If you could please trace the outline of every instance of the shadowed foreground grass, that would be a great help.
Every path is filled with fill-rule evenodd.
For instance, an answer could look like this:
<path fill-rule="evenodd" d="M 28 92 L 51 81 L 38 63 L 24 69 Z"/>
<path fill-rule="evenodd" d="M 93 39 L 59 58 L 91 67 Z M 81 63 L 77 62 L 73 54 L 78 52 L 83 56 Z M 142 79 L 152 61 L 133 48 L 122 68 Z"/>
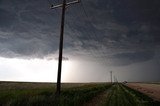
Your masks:
<path fill-rule="evenodd" d="M 98 105 L 97 106 L 148 106 L 160 106 L 160 103 L 155 101 L 147 96 L 141 93 L 121 84 L 112 84 L 114 85 L 102 83 L 96 84 L 90 83 L 92 84 L 62 84 L 62 90 L 61 95 L 57 98 L 55 95 L 55 84 L 33 83 L 14 83 L 0 82 L 0 106 L 51 106 L 81 106 L 87 104 L 85 103 L 90 103 L 90 101 L 94 100 L 97 98 L 98 101 L 96 101 Z M 104 92 L 108 96 L 102 96 L 103 98 L 99 98 Z M 103 103 L 99 103 L 101 99 L 103 100 Z"/>
<path fill-rule="evenodd" d="M 108 84 L 83 84 L 81 85 L 77 84 L 77 87 L 73 86 L 73 84 L 68 84 L 68 86 L 67 85 L 67 84 L 62 87 L 62 91 L 60 96 L 58 99 L 55 95 L 55 85 L 50 84 L 46 85 L 45 84 L 39 85 L 26 83 L 15 83 L 15 84 L 4 87 L 4 84 L 0 83 L 0 105 L 5 105 L 24 106 L 36 106 L 34 105 L 42 106 L 46 105 L 57 106 L 57 105 L 62 106 L 76 106 L 81 105 L 93 98 L 95 96 L 109 88 L 112 85 Z M 71 86 L 70 88 L 69 85 Z M 29 85 L 26 85 L 27 84 Z"/>

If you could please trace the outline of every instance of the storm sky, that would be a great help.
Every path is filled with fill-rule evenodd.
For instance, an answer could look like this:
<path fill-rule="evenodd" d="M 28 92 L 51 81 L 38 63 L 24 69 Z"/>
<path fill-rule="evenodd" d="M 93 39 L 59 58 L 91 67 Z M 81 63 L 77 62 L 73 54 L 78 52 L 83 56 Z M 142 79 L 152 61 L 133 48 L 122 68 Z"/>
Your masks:
<path fill-rule="evenodd" d="M 160 0 L 81 0 L 81 3 L 71 5 L 66 8 L 65 28 L 64 37 L 64 50 L 63 54 L 65 62 L 70 62 L 70 68 L 65 69 L 65 67 L 62 67 L 65 72 L 62 77 L 62 81 L 67 82 L 85 82 L 106 81 L 110 81 L 110 71 L 113 71 L 113 75 L 120 81 L 160 81 L 160 4 Z M 56 77 L 56 72 L 47 71 L 48 63 L 51 67 L 53 62 L 57 62 L 59 43 L 59 39 L 61 12 L 61 8 L 51 10 L 49 7 L 50 3 L 57 4 L 62 3 L 62 0 L 50 0 L 49 2 L 46 0 L 0 0 L 0 76 L 0 80 L 36 81 L 55 81 L 52 77 Z M 27 64 L 26 68 L 18 71 L 16 67 L 21 67 L 22 63 Z M 14 68 L 8 62 L 14 60 L 18 64 L 14 64 Z M 46 66 L 45 68 L 38 70 L 38 64 Z M 29 79 L 29 77 L 32 73 L 32 78 Z M 33 62 L 38 61 L 37 64 Z M 30 74 L 26 73 L 30 72 Z"/>

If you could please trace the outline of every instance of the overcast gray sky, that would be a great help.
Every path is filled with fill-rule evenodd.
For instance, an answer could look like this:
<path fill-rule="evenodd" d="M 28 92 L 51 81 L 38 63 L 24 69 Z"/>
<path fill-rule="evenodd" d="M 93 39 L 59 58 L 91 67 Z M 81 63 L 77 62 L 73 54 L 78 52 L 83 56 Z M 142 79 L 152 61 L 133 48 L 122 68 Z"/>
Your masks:
<path fill-rule="evenodd" d="M 109 72 L 113 70 L 113 75 L 117 77 L 119 81 L 160 81 L 160 4 L 160 0 L 82 0 L 81 3 L 70 6 L 67 8 L 66 12 L 64 40 L 64 56 L 66 59 L 65 67 L 63 67 L 64 72 L 62 72 L 62 81 L 69 82 L 83 82 L 106 81 L 110 80 Z M 0 80 L 36 81 L 56 81 L 57 67 L 58 66 L 56 58 L 58 57 L 59 39 L 60 24 L 61 8 L 53 10 L 49 9 L 49 2 L 46 0 L 0 0 L 0 74 Z M 50 0 L 51 3 L 56 4 L 61 3 L 63 0 Z"/>

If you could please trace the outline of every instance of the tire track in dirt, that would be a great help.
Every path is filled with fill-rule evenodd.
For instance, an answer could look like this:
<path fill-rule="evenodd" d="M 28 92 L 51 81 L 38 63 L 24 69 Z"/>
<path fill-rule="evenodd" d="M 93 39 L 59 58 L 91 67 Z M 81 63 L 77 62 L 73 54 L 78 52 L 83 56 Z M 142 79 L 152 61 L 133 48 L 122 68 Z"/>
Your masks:
<path fill-rule="evenodd" d="M 108 99 L 108 94 L 111 89 L 111 86 L 108 90 L 107 88 L 104 92 L 102 92 L 96 96 L 91 100 L 83 105 L 84 106 L 104 106 L 106 102 L 107 97 Z"/>
<path fill-rule="evenodd" d="M 143 94 L 128 87 L 123 85 L 123 84 L 118 83 L 113 85 L 111 85 L 113 86 L 108 89 L 105 90 L 107 91 L 102 92 L 96 96 L 91 100 L 87 103 L 86 103 L 82 106 L 149 106 L 151 105 L 155 106 L 159 106 L 159 102 L 153 101 L 154 100 L 148 97 L 149 96 L 143 95 Z"/>

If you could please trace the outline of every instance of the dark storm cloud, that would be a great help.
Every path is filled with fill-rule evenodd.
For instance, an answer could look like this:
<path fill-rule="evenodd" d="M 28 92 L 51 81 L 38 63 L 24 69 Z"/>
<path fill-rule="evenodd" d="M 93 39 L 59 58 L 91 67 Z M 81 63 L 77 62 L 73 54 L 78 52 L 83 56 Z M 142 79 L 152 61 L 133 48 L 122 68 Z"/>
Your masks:
<path fill-rule="evenodd" d="M 130 53 L 126 53 L 116 54 L 110 57 L 109 58 L 113 60 L 113 62 L 117 65 L 121 65 L 119 66 L 123 65 L 134 64 L 132 63 L 142 62 L 150 60 L 154 58 L 154 51 L 144 51 L 142 52 L 138 52 Z"/>
<path fill-rule="evenodd" d="M 151 57 L 154 57 L 154 53 L 149 54 L 151 55 L 146 55 L 147 52 L 148 51 L 154 51 L 155 48 L 156 50 L 156 45 L 160 45 L 157 43 L 160 42 L 159 38 L 160 30 L 160 22 L 159 18 L 160 14 L 160 10 L 159 8 L 160 2 L 156 0 L 152 1 L 147 0 L 137 1 L 131 1 L 125 0 L 121 1 L 113 0 L 107 0 L 106 2 L 104 1 L 98 1 L 92 2 L 89 6 L 89 2 L 85 4 L 88 9 L 88 13 L 90 13 L 90 17 L 95 30 L 92 30 L 92 32 L 96 32 L 97 36 L 93 39 L 98 42 L 103 46 L 98 46 L 95 48 L 104 53 L 100 56 L 103 57 L 108 57 L 107 55 L 115 55 L 115 56 L 112 57 L 114 62 L 115 58 L 123 63 L 124 60 L 124 64 L 128 64 L 145 61 L 152 59 Z M 134 62 L 132 61 L 127 63 L 125 59 L 129 59 L 133 56 L 135 58 Z M 128 53 L 129 52 L 135 52 L 135 53 L 134 55 L 125 55 Z M 126 54 L 123 56 L 117 57 L 116 55 L 120 55 L 118 54 Z M 141 53 L 142 54 L 136 53 L 140 51 L 147 51 Z M 98 56 L 101 54 L 97 54 Z"/>
<path fill-rule="evenodd" d="M 160 3 L 159 0 L 118 0 L 82 0 L 83 4 L 77 4 L 73 6 L 68 7 L 66 13 L 65 35 L 64 48 L 64 52 L 71 55 L 78 56 L 82 55 L 91 56 L 95 58 L 100 58 L 101 61 L 108 61 L 107 59 L 112 60 L 107 64 L 118 65 L 126 65 L 150 60 L 155 56 L 154 51 L 160 43 L 160 11 L 159 7 Z M 0 55 L 4 57 L 39 58 L 53 58 L 57 53 L 59 41 L 60 15 L 60 9 L 50 10 L 48 2 L 43 0 L 36 1 L 34 0 L 1 0 L 0 3 Z M 51 2 L 55 3 L 58 1 L 53 1 Z M 120 60 L 122 64 L 119 64 Z"/>
<path fill-rule="evenodd" d="M 42 58 L 47 54 L 55 52 L 57 49 L 58 42 L 58 38 L 56 30 L 58 30 L 54 24 L 58 24 L 56 21 L 58 20 L 51 19 L 51 15 L 47 6 L 48 6 L 47 2 L 39 1 L 40 2 L 31 1 L 33 0 L 29 1 L 28 0 L 24 1 L 23 2 L 18 0 L 14 1 L 8 1 L 10 0 L 6 1 L 1 1 L 0 18 L 1 22 L 0 26 L 0 52 L 1 56 L 8 57 L 20 57 L 33 58 L 35 57 Z M 57 15 L 53 16 L 57 18 Z M 42 5 L 45 3 L 47 5 Z M 40 8 L 42 6 L 45 8 Z"/>
<path fill-rule="evenodd" d="M 10 27 L 13 23 L 14 25 L 15 20 L 16 21 L 14 13 L 11 12 L 4 9 L 0 9 L 0 14 L 1 12 L 0 19 L 0 26 L 1 28 L 5 28 Z"/>

